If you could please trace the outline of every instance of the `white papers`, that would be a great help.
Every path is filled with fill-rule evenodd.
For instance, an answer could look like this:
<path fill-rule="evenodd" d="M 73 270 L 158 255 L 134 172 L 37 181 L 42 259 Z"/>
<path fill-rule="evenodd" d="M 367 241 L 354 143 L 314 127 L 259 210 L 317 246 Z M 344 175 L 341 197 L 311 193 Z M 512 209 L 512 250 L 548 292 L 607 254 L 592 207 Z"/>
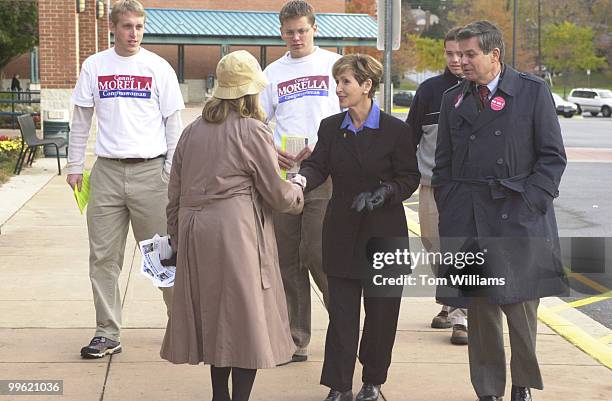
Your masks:
<path fill-rule="evenodd" d="M 295 156 L 305 148 L 308 144 L 308 138 L 304 137 L 296 136 L 291 136 L 283 135 L 281 138 L 281 149 L 293 156 Z M 297 163 L 290 169 L 282 171 L 282 178 L 289 179 L 297 173 L 298 173 L 301 164 Z"/>
<path fill-rule="evenodd" d="M 142 254 L 141 273 L 152 281 L 155 286 L 160 287 L 172 287 L 174 284 L 176 266 L 162 266 L 160 260 L 167 259 L 172 256 L 172 249 L 170 246 L 168 236 L 160 237 L 157 233 L 153 238 L 139 242 L 139 246 Z"/>

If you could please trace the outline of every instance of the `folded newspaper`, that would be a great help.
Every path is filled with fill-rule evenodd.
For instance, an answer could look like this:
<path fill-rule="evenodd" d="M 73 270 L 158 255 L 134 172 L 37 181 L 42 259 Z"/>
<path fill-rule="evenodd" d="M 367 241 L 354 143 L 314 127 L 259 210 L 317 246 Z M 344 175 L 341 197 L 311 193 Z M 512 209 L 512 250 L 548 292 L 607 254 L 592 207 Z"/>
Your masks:
<path fill-rule="evenodd" d="M 172 257 L 172 249 L 170 245 L 168 236 L 160 237 L 157 233 L 153 238 L 139 242 L 139 246 L 142 254 L 141 273 L 150 279 L 156 287 L 170 287 L 174 285 L 176 266 L 163 266 L 160 261 Z"/>

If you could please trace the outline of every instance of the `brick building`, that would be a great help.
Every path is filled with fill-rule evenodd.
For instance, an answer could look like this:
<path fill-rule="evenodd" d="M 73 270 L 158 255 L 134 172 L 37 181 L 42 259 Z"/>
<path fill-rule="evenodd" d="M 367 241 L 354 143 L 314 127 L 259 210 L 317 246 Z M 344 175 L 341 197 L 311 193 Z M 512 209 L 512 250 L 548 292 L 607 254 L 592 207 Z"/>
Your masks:
<path fill-rule="evenodd" d="M 112 38 L 109 31 L 109 8 L 114 0 L 80 0 L 86 7 L 81 12 L 77 12 L 77 0 L 38 0 L 39 12 L 39 47 L 34 58 L 24 54 L 8 65 L 3 72 L 6 78 L 18 72 L 25 84 L 39 81 L 41 92 L 41 110 L 70 109 L 69 97 L 78 77 L 81 64 L 87 57 L 112 45 Z M 165 58 L 176 70 L 181 81 L 181 88 L 186 101 L 203 101 L 207 77 L 214 72 L 216 64 L 223 53 L 245 48 L 263 63 L 274 61 L 285 51 L 278 37 L 278 22 L 276 17 L 267 23 L 276 42 L 272 43 L 268 37 L 264 52 L 258 42 L 247 41 L 256 45 L 233 44 L 221 46 L 221 42 L 199 41 L 185 34 L 185 43 L 179 36 L 171 40 L 154 40 L 145 32 L 143 46 Z M 231 2 L 226 0 L 140 0 L 146 8 L 164 9 L 169 12 L 183 10 L 225 10 L 271 12 L 277 12 L 287 0 L 243 0 Z M 327 13 L 338 13 L 344 17 L 345 0 L 309 0 L 318 14 Z M 363 30 L 362 24 L 349 21 L 342 24 L 345 30 Z M 344 38 L 342 29 L 335 29 L 337 38 Z M 374 43 L 370 29 L 367 40 L 369 46 Z M 328 43 L 324 45 L 340 50 L 342 46 Z M 334 20 L 330 25 L 336 25 Z"/>
<path fill-rule="evenodd" d="M 85 58 L 98 51 L 108 48 L 110 44 L 108 12 L 112 0 L 104 0 L 104 16 L 96 19 L 97 0 L 85 0 L 85 12 L 76 13 L 75 0 L 39 0 L 39 68 L 41 91 L 41 106 L 42 110 L 53 109 L 69 109 L 69 97 L 78 77 L 80 67 Z M 233 2 L 225 0 L 140 0 L 146 8 L 209 9 L 223 9 L 269 11 L 279 11 L 285 0 L 246 0 Z M 220 56 L 218 47 L 210 46 L 185 46 L 185 79 L 188 83 L 181 86 L 189 85 L 189 81 L 196 81 L 203 92 L 205 78 L 212 72 Z M 178 54 L 176 46 L 166 45 L 146 45 L 142 46 L 157 53 L 169 61 L 176 71 L 178 67 Z M 344 12 L 344 0 L 310 0 L 317 12 Z M 279 57 L 281 52 L 270 52 L 270 60 Z M 248 49 L 257 57 L 259 53 L 257 49 Z M 187 101 L 200 99 L 187 97 Z"/>

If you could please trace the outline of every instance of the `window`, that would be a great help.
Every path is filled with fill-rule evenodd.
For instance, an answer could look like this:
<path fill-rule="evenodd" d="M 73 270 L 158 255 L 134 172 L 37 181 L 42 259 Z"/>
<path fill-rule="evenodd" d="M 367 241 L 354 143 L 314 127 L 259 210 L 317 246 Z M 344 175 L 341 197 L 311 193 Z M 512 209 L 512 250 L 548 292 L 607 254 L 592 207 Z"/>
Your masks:
<path fill-rule="evenodd" d="M 612 91 L 608 90 L 603 90 L 598 92 L 601 98 L 612 98 Z"/>

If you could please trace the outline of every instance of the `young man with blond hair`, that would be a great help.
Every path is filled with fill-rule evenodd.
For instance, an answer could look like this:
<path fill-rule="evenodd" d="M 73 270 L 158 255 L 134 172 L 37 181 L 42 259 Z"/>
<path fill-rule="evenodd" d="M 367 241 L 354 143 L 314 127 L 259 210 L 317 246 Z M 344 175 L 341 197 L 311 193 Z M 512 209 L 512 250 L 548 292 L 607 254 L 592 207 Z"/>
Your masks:
<path fill-rule="evenodd" d="M 142 4 L 135 0 L 121 0 L 114 3 L 110 16 L 115 42 L 114 47 L 95 54 L 85 60 L 71 100 L 74 106 L 67 167 L 67 182 L 73 188 L 82 185 L 86 148 L 94 109 L 97 117 L 97 132 L 95 152 L 98 157 L 91 172 L 90 181 L 90 195 L 87 216 L 90 249 L 89 270 L 96 313 L 96 332 L 91 342 L 80 350 L 82 358 L 98 358 L 120 352 L 121 298 L 118 281 L 123 263 L 127 235 L 130 223 L 137 242 L 166 232 L 167 185 L 174 151 L 181 132 L 180 111 L 184 106 L 176 75 L 169 63 L 155 54 L 140 47 L 143 36 L 146 16 Z M 162 288 L 163 297 L 169 312 L 173 288 Z"/>

